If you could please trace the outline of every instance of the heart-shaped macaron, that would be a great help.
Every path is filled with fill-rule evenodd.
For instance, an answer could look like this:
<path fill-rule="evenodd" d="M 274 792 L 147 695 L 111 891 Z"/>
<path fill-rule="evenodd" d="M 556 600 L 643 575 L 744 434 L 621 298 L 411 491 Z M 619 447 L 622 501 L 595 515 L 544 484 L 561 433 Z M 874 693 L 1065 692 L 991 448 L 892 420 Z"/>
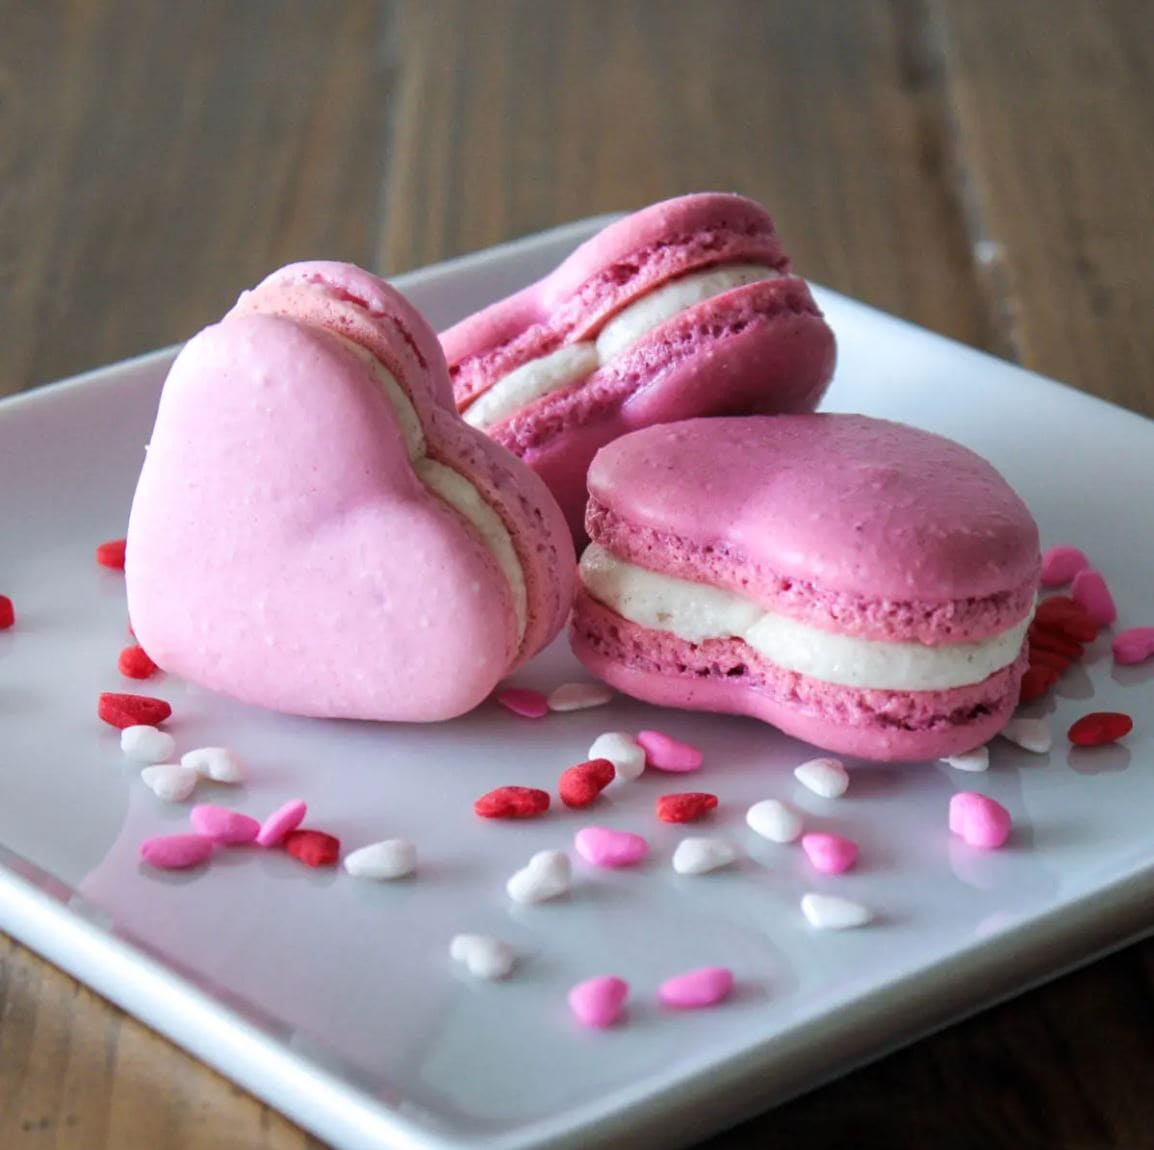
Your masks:
<path fill-rule="evenodd" d="M 606 227 L 542 280 L 441 333 L 457 401 L 465 419 L 513 450 L 544 478 L 559 501 L 577 538 L 583 537 L 587 468 L 599 447 L 636 428 L 703 415 L 766 413 L 812 410 L 830 381 L 835 359 L 834 339 L 803 280 L 794 275 L 769 215 L 759 204 L 738 195 L 692 194 L 653 205 Z"/>
<path fill-rule="evenodd" d="M 129 605 L 137 638 L 159 666 L 204 686 L 271 709 L 313 716 L 428 721 L 460 715 L 485 698 L 506 674 L 545 645 L 558 631 L 571 603 L 573 551 L 562 516 L 538 476 L 456 414 L 444 358 L 434 333 L 412 307 L 384 281 L 348 264 L 306 263 L 287 266 L 241 297 L 229 315 L 188 342 L 170 371 L 132 509 L 125 562 Z"/>

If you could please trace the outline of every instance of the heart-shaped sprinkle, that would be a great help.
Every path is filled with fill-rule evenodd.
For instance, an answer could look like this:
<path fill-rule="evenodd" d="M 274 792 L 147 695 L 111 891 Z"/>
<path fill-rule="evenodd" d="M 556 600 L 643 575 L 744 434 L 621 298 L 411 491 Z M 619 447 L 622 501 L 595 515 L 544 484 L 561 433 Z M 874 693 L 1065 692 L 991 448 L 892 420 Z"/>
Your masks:
<path fill-rule="evenodd" d="M 569 712 L 601 706 L 610 702 L 613 697 L 613 690 L 601 683 L 567 683 L 559 686 L 550 693 L 547 700 L 549 710 L 557 712 Z"/>
<path fill-rule="evenodd" d="M 770 841 L 778 843 L 789 843 L 795 841 L 801 836 L 804 824 L 801 815 L 786 804 L 776 799 L 766 799 L 753 804 L 746 813 L 746 823 L 754 832 Z"/>
<path fill-rule="evenodd" d="M 1093 569 L 1081 570 L 1074 578 L 1071 590 L 1071 596 L 1075 603 L 1084 608 L 1092 621 L 1101 626 L 1108 626 L 1114 622 L 1117 616 L 1116 604 L 1105 580 L 1101 573 Z"/>
<path fill-rule="evenodd" d="M 181 759 L 181 764 L 197 771 L 201 776 L 217 782 L 232 784 L 242 781 L 244 774 L 243 765 L 235 753 L 227 747 L 202 747 L 188 751 Z"/>
<path fill-rule="evenodd" d="M 614 764 L 617 780 L 634 781 L 643 773 L 646 763 L 645 750 L 626 732 L 606 732 L 599 736 L 590 747 L 588 754 L 590 759 L 604 758 Z"/>
<path fill-rule="evenodd" d="M 576 834 L 574 844 L 579 855 L 592 865 L 605 868 L 616 868 L 637 865 L 649 855 L 649 844 L 642 835 L 599 826 L 581 828 Z"/>
<path fill-rule="evenodd" d="M 14 606 L 11 598 L 6 595 L 0 594 L 0 631 L 12 628 L 15 622 L 15 615 Z"/>
<path fill-rule="evenodd" d="M 1063 585 L 1069 582 L 1080 572 L 1090 566 L 1089 560 L 1081 550 L 1072 546 L 1062 545 L 1050 548 L 1043 553 L 1040 575 L 1040 582 L 1043 587 L 1054 587 Z"/>
<path fill-rule="evenodd" d="M 540 816 L 548 811 L 550 804 L 550 797 L 547 791 L 521 786 L 503 786 L 489 792 L 475 800 L 474 811 L 480 817 L 491 819 L 522 819 Z"/>
<path fill-rule="evenodd" d="M 288 801 L 268 816 L 262 824 L 256 839 L 258 845 L 269 848 L 279 846 L 288 834 L 301 825 L 307 813 L 307 805 L 301 798 Z"/>
<path fill-rule="evenodd" d="M 687 823 L 696 821 L 718 807 L 718 797 L 714 794 L 702 792 L 687 792 L 658 796 L 656 807 L 657 818 L 661 821 L 669 823 Z"/>
<path fill-rule="evenodd" d="M 199 804 L 190 810 L 190 822 L 197 833 L 225 845 L 239 845 L 254 842 L 260 831 L 261 824 L 256 819 L 237 811 L 214 804 Z"/>
<path fill-rule="evenodd" d="M 948 824 L 951 832 L 961 837 L 968 845 L 987 850 L 999 848 L 1005 844 L 1011 832 L 1012 822 L 1009 812 L 1000 804 L 987 796 L 974 792 L 958 792 L 951 797 L 948 812 Z"/>
<path fill-rule="evenodd" d="M 1097 636 L 1101 626 L 1093 620 L 1087 609 L 1068 596 L 1051 596 L 1038 604 L 1031 627 L 1031 631 L 1035 626 L 1059 633 L 1080 643 L 1092 642 Z"/>
<path fill-rule="evenodd" d="M 607 759 L 599 758 L 578 764 L 565 770 L 560 777 L 558 787 L 560 798 L 567 807 L 578 809 L 590 805 L 613 780 L 616 773 L 613 763 Z"/>
<path fill-rule="evenodd" d="M 151 678 L 158 670 L 157 665 L 139 645 L 131 645 L 124 648 L 121 652 L 118 659 L 118 669 L 125 677 L 141 680 Z"/>
<path fill-rule="evenodd" d="M 982 746 L 970 751 L 954 755 L 943 757 L 941 761 L 958 770 L 969 772 L 981 772 L 989 769 L 989 751 L 987 746 Z"/>
<path fill-rule="evenodd" d="M 1044 697 L 1056 684 L 1060 677 L 1060 672 L 1052 667 L 1046 666 L 1030 665 L 1020 682 L 1018 704 L 1030 703 Z"/>
<path fill-rule="evenodd" d="M 873 918 L 872 912 L 862 904 L 839 896 L 811 892 L 804 895 L 801 900 L 801 910 L 808 921 L 815 929 L 828 930 L 840 930 L 856 928 L 868 924 Z"/>
<path fill-rule="evenodd" d="M 495 697 L 497 703 L 512 713 L 524 718 L 535 719 L 543 717 L 549 713 L 549 704 L 546 696 L 539 692 L 528 688 L 505 688 L 498 692 Z"/>
<path fill-rule="evenodd" d="M 161 869 L 183 869 L 198 865 L 206 861 L 213 854 L 214 846 L 212 840 L 196 834 L 179 834 L 155 837 L 147 840 L 140 846 L 140 856 L 143 861 L 154 867 Z"/>
<path fill-rule="evenodd" d="M 858 845 L 854 841 L 836 834 L 824 832 L 810 832 L 801 837 L 801 846 L 814 869 L 823 874 L 841 874 L 853 868 L 857 862 L 859 851 Z"/>
<path fill-rule="evenodd" d="M 675 739 L 661 732 L 650 730 L 643 730 L 636 735 L 636 742 L 644 749 L 647 765 L 659 770 L 673 772 L 686 772 L 698 769 L 703 763 L 703 754 L 698 748 Z"/>
<path fill-rule="evenodd" d="M 98 545 L 95 552 L 97 564 L 112 569 L 123 570 L 125 566 L 126 546 L 126 539 L 116 539 L 103 542 Z"/>
<path fill-rule="evenodd" d="M 571 1011 L 582 1025 L 592 1028 L 605 1028 L 611 1026 L 620 1018 L 629 993 L 629 984 L 619 977 L 606 975 L 592 978 L 576 985 L 569 991 L 568 1000 Z"/>
<path fill-rule="evenodd" d="M 1133 728 L 1133 720 L 1128 714 L 1117 712 L 1094 712 L 1083 716 L 1074 722 L 1068 730 L 1068 737 L 1075 746 L 1086 747 L 1099 746 L 1114 742 L 1128 734 Z"/>
<path fill-rule="evenodd" d="M 999 732 L 1003 738 L 1032 753 L 1045 754 L 1051 750 L 1053 738 L 1049 723 L 1043 718 L 1017 717 L 1010 720 Z"/>
<path fill-rule="evenodd" d="M 738 856 L 736 848 L 727 840 L 716 837 L 687 837 L 679 843 L 673 855 L 672 866 L 676 873 L 684 875 L 695 875 L 707 873 L 727 866 L 733 863 Z"/>
<path fill-rule="evenodd" d="M 845 793 L 849 785 L 849 775 L 841 762 L 831 758 L 819 758 L 800 764 L 793 772 L 796 779 L 812 792 L 824 798 L 837 798 Z"/>
<path fill-rule="evenodd" d="M 489 936 L 477 934 L 457 934 L 450 942 L 450 955 L 453 960 L 461 964 L 475 977 L 487 980 L 498 980 L 506 978 L 511 972 L 515 964 L 515 953 L 509 944 Z"/>
<path fill-rule="evenodd" d="M 658 989 L 657 996 L 662 1005 L 676 1009 L 697 1009 L 710 1007 L 719 1003 L 731 993 L 735 977 L 728 967 L 710 966 L 689 971 L 665 980 Z"/>
<path fill-rule="evenodd" d="M 182 802 L 191 796 L 198 782 L 197 773 L 177 764 L 167 763 L 145 767 L 141 772 L 141 779 L 156 796 L 167 802 Z"/>
<path fill-rule="evenodd" d="M 1139 627 L 1126 630 L 1117 635 L 1112 646 L 1114 661 L 1122 665 L 1132 665 L 1142 663 L 1154 654 L 1154 627 Z"/>
<path fill-rule="evenodd" d="M 506 884 L 507 893 L 516 903 L 529 904 L 550 900 L 566 893 L 571 887 L 571 864 L 568 856 L 564 851 L 546 850 L 533 855 L 527 866 L 513 875 Z"/>
<path fill-rule="evenodd" d="M 297 829 L 286 833 L 283 842 L 284 851 L 309 866 L 315 868 L 333 866 L 338 862 L 340 855 L 340 841 L 335 836 L 316 830 Z"/>
<path fill-rule="evenodd" d="M 157 726 L 171 716 L 172 710 L 171 705 L 163 699 L 127 693 L 106 693 L 100 695 L 98 701 L 98 717 L 110 725 L 122 730 L 130 726 L 139 725 Z"/>
<path fill-rule="evenodd" d="M 162 764 L 170 761 L 175 750 L 175 740 L 170 734 L 150 725 L 134 725 L 122 729 L 120 740 L 121 750 L 128 759 L 135 762 L 149 764 Z"/>
<path fill-rule="evenodd" d="M 367 845 L 351 852 L 344 859 L 345 870 L 352 876 L 377 880 L 392 880 L 407 877 L 413 873 L 417 864 L 417 853 L 415 845 L 407 839 L 395 838 Z"/>

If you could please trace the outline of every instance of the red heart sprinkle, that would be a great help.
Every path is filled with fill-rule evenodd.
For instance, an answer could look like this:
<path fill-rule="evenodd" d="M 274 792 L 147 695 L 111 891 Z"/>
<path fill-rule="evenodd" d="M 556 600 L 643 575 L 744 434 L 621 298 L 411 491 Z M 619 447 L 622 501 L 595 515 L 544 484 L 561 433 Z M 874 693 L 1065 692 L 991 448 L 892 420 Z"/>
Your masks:
<path fill-rule="evenodd" d="M 8 596 L 0 595 L 0 630 L 5 630 L 10 628 L 14 625 L 15 619 L 15 613 L 12 601 Z"/>
<path fill-rule="evenodd" d="M 1031 646 L 1029 653 L 1029 661 L 1030 667 L 1045 667 L 1053 669 L 1060 675 L 1071 666 L 1073 661 L 1067 656 L 1038 647 Z"/>
<path fill-rule="evenodd" d="M 126 539 L 121 539 L 105 541 L 96 547 L 96 559 L 99 564 L 107 568 L 123 570 L 125 565 L 125 559 Z"/>
<path fill-rule="evenodd" d="M 126 693 L 103 693 L 99 696 L 98 707 L 98 716 L 105 722 L 120 729 L 136 725 L 146 725 L 157 726 L 168 718 L 172 712 L 171 706 L 167 701 L 157 698 Z"/>
<path fill-rule="evenodd" d="M 1080 718 L 1069 728 L 1068 737 L 1075 746 L 1089 747 L 1112 743 L 1129 733 L 1133 727 L 1133 721 L 1128 714 L 1114 712 L 1094 712 Z"/>
<path fill-rule="evenodd" d="M 341 843 L 338 838 L 324 832 L 306 829 L 298 829 L 287 833 L 282 844 L 285 851 L 310 867 L 321 867 L 334 865 L 339 860 Z"/>
<path fill-rule="evenodd" d="M 1029 629 L 1029 641 L 1032 648 L 1044 649 L 1064 656 L 1074 661 L 1081 660 L 1084 655 L 1084 647 L 1080 642 L 1049 626 L 1035 622 Z"/>
<path fill-rule="evenodd" d="M 1060 676 L 1059 672 L 1048 666 L 1031 666 L 1021 680 L 1019 700 L 1022 703 L 1030 702 L 1044 697 L 1057 682 Z"/>
<path fill-rule="evenodd" d="M 118 665 L 120 672 L 127 677 L 135 679 L 147 679 L 153 676 L 157 670 L 157 665 L 140 646 L 133 645 L 125 648 L 119 656 Z"/>
<path fill-rule="evenodd" d="M 1058 596 L 1042 601 L 1035 614 L 1034 622 L 1058 631 L 1072 639 L 1085 643 L 1093 641 L 1097 636 L 1100 628 L 1085 608 L 1066 597 Z"/>
<path fill-rule="evenodd" d="M 616 772 L 613 763 L 606 759 L 600 758 L 581 763 L 567 769 L 560 776 L 558 787 L 561 800 L 567 807 L 582 808 L 591 804 L 615 777 Z"/>
<path fill-rule="evenodd" d="M 695 821 L 716 808 L 718 804 L 718 797 L 712 793 L 690 792 L 661 795 L 657 800 L 656 811 L 659 820 L 669 823 L 685 823 Z"/>
<path fill-rule="evenodd" d="M 546 812 L 550 805 L 550 794 L 543 790 L 519 786 L 504 786 L 489 792 L 477 799 L 474 804 L 474 811 L 480 817 L 496 819 L 515 819 L 536 817 Z"/>

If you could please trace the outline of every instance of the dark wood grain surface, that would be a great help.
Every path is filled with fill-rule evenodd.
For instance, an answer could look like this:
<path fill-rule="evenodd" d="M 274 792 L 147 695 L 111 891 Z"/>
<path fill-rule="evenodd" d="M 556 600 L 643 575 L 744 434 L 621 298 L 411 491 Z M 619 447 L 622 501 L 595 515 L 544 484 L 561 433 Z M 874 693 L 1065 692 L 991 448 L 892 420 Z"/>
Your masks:
<path fill-rule="evenodd" d="M 354 259 L 389 275 L 582 216 L 705 188 L 737 189 L 768 204 L 803 275 L 1148 414 L 1154 413 L 1154 9 L 1149 0 L 585 0 L 414 0 L 389 4 L 363 0 L 0 1 L 0 395 L 180 340 L 221 313 L 241 288 L 293 257 Z M 1143 943 L 1015 1000 L 713 1139 L 708 1147 L 1154 1147 L 1154 943 Z M 319 1147 L 318 1142 L 11 941 L 0 938 L 0 1148 L 82 1150 Z"/>

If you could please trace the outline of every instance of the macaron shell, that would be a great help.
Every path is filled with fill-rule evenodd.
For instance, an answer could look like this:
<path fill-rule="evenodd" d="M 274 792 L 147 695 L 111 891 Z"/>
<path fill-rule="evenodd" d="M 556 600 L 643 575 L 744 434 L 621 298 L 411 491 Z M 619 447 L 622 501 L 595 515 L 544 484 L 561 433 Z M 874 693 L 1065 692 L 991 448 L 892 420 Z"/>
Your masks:
<path fill-rule="evenodd" d="M 137 639 L 162 668 L 260 706 L 302 714 L 356 718 L 430 720 L 461 714 L 485 698 L 517 654 L 517 625 L 508 584 L 492 555 L 459 514 L 424 488 L 412 470 L 392 407 L 362 360 L 328 333 L 273 316 L 233 316 L 189 341 L 170 372 L 130 517 L 126 570 L 129 607 Z"/>

